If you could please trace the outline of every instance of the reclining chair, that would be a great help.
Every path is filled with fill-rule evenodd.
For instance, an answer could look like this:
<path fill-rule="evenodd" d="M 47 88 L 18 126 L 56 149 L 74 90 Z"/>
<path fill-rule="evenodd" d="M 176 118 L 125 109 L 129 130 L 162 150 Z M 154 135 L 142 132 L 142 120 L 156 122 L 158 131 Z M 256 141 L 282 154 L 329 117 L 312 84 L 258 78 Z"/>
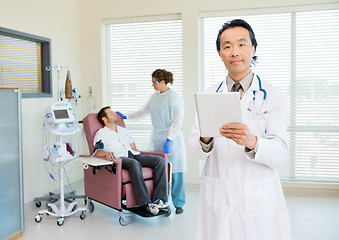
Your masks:
<path fill-rule="evenodd" d="M 129 224 L 131 215 L 130 213 L 123 212 L 123 210 L 128 210 L 141 216 L 146 217 L 152 217 L 153 215 L 145 211 L 143 207 L 136 207 L 138 204 L 135 198 L 128 171 L 122 168 L 122 163 L 120 158 L 118 158 L 113 160 L 113 164 L 107 161 L 108 164 L 104 166 L 88 166 L 90 167 L 84 170 L 85 194 L 88 198 L 88 208 L 91 213 L 95 209 L 91 199 L 113 208 L 119 211 L 120 218 L 119 219 L 120 224 L 124 226 Z M 97 120 L 97 113 L 89 113 L 83 120 L 83 125 L 90 153 L 92 155 L 94 151 L 93 139 L 97 131 L 104 126 Z M 153 173 L 152 169 L 144 167 L 142 170 L 146 186 L 147 186 L 150 199 L 154 189 L 152 177 Z M 141 152 L 140 153 L 158 155 L 164 157 L 167 162 L 167 155 L 160 151 Z M 124 121 L 118 116 L 117 126 L 125 127 Z M 160 211 L 158 215 L 170 216 L 171 212 L 170 208 L 168 212 L 164 212 Z M 166 165 L 167 180 L 170 175 L 168 172 L 170 168 L 167 163 Z M 80 156 L 83 157 L 90 157 L 88 156 Z"/>

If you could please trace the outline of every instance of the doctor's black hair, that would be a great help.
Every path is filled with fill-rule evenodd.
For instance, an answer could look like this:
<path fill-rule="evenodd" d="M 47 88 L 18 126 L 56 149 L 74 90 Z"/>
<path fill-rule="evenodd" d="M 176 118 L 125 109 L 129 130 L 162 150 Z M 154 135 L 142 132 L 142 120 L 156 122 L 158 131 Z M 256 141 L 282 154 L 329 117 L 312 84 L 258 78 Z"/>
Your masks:
<path fill-rule="evenodd" d="M 167 71 L 164 69 L 157 69 L 152 73 L 152 77 L 156 79 L 157 80 L 164 80 L 166 85 L 167 84 L 169 84 L 167 83 L 173 84 L 173 74 L 171 72 Z"/>
<path fill-rule="evenodd" d="M 238 27 L 242 27 L 248 30 L 249 32 L 250 37 L 252 45 L 253 45 L 256 52 L 257 44 L 258 46 L 254 32 L 251 26 L 245 21 L 241 19 L 234 19 L 223 24 L 222 28 L 219 31 L 216 42 L 216 47 L 218 52 L 220 52 L 220 37 L 223 32 L 228 29 Z M 257 59 L 257 56 L 253 56 L 252 59 L 252 63 L 255 64 Z"/>
<path fill-rule="evenodd" d="M 104 126 L 106 125 L 104 123 L 102 119 L 104 117 L 108 118 L 107 117 L 107 115 L 105 111 L 106 109 L 110 109 L 111 107 L 109 106 L 105 106 L 107 107 L 103 107 L 102 110 L 101 108 L 97 115 L 97 118 L 100 123 Z"/>

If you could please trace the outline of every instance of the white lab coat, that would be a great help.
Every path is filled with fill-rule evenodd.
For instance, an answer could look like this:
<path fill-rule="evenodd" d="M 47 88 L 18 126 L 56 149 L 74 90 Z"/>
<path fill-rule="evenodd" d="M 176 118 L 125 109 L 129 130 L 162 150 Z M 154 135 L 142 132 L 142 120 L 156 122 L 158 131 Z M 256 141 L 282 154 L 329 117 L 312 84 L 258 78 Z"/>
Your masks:
<path fill-rule="evenodd" d="M 280 181 L 276 169 L 281 166 L 287 159 L 288 149 L 286 141 L 286 123 L 285 100 L 283 94 L 277 89 L 266 83 L 262 82 L 262 86 L 267 92 L 267 100 L 260 113 L 267 110 L 267 114 L 258 115 L 253 108 L 249 111 L 253 97 L 253 90 L 257 91 L 255 103 L 259 109 L 263 101 L 263 93 L 259 91 L 258 79 L 254 76 L 252 84 L 241 100 L 242 122 L 248 125 L 250 132 L 258 137 L 258 147 L 256 155 L 244 152 L 244 146 L 237 145 L 234 141 L 221 137 L 214 137 L 214 148 L 208 153 L 204 152 L 199 141 L 200 137 L 197 116 L 193 125 L 189 145 L 192 155 L 198 160 L 207 158 L 201 184 L 199 206 L 195 240 L 202 240 L 290 240 L 291 236 L 287 211 Z M 227 91 L 226 80 L 220 90 Z M 212 92 L 217 90 L 218 85 L 208 90 Z"/>

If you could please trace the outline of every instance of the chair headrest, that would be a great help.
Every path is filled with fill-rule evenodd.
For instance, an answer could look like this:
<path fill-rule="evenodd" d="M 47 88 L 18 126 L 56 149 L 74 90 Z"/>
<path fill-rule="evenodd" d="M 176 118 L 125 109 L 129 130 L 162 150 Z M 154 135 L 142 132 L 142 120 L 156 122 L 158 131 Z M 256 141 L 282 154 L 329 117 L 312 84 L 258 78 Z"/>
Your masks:
<path fill-rule="evenodd" d="M 97 113 L 89 113 L 83 120 L 83 125 L 86 136 L 87 141 L 90 153 L 91 154 L 93 153 L 94 149 L 93 141 L 96 133 L 99 129 L 105 127 L 98 121 L 97 117 Z M 119 115 L 117 116 L 118 120 L 117 125 L 122 126 L 120 127 L 125 127 L 125 124 L 122 118 Z"/>

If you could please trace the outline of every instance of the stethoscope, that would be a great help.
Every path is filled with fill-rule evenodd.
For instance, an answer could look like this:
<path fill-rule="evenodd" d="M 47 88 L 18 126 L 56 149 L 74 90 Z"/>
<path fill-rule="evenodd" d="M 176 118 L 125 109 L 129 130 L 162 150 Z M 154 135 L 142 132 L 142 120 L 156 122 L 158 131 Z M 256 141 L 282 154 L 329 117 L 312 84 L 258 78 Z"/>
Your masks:
<path fill-rule="evenodd" d="M 259 115 L 263 115 L 268 113 L 268 110 L 262 111 L 264 104 L 265 106 L 267 94 L 266 90 L 262 88 L 261 80 L 257 74 L 256 76 L 258 80 L 259 88 L 259 92 L 261 91 L 263 94 L 263 100 L 261 105 L 260 108 L 257 109 L 255 104 L 256 96 L 257 91 L 253 91 L 253 98 L 251 102 L 249 107 L 246 109 L 251 112 L 253 112 L 252 111 Z M 223 80 L 218 87 L 216 91 L 216 93 L 218 93 L 220 89 L 224 82 Z"/>

